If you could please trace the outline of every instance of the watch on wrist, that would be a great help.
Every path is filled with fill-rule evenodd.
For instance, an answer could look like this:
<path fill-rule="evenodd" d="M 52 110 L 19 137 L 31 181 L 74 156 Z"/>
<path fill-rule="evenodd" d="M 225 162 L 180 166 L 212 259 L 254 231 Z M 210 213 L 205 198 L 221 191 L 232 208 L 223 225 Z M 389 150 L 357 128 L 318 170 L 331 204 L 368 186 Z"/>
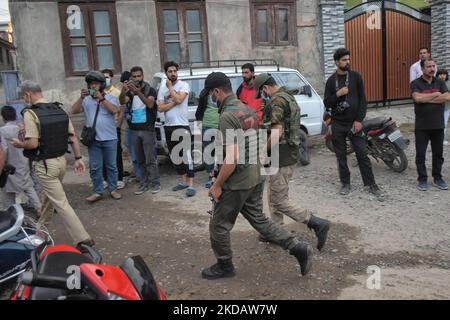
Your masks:
<path fill-rule="evenodd" d="M 79 160 L 82 159 L 82 156 L 75 156 L 75 160 Z"/>

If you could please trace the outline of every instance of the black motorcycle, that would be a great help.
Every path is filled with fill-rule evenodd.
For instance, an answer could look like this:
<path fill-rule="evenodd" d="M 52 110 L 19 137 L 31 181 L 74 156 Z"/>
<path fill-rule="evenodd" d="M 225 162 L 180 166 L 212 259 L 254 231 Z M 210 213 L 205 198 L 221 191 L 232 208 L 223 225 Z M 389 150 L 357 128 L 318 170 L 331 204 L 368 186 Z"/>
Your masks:
<path fill-rule="evenodd" d="M 406 150 L 409 144 L 409 140 L 404 139 L 401 132 L 392 118 L 384 117 L 370 119 L 362 121 L 363 129 L 363 135 L 366 137 L 367 141 L 368 154 L 374 158 L 378 163 L 380 159 L 390 168 L 396 172 L 400 173 L 407 169 L 408 165 L 408 161 L 404 150 Z M 335 152 L 331 137 L 332 137 L 331 128 L 331 116 L 325 113 L 324 122 L 326 129 L 325 139 L 327 148 L 334 153 Z M 354 152 L 353 147 L 349 139 L 347 139 L 347 154 L 350 154 Z"/>

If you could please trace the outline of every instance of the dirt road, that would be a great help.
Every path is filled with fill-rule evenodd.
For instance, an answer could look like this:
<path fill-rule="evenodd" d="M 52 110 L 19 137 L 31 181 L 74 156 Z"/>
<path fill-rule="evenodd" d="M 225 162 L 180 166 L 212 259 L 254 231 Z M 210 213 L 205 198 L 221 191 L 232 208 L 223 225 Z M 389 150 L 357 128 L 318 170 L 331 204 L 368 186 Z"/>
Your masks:
<path fill-rule="evenodd" d="M 206 175 L 203 171 L 197 175 L 198 196 L 187 199 L 183 192 L 175 193 L 169 190 L 176 182 L 175 172 L 169 164 L 161 165 L 162 192 L 156 195 L 147 194 L 142 196 L 133 195 L 136 185 L 130 184 L 123 192 L 124 198 L 118 202 L 108 198 L 94 205 L 85 204 L 84 198 L 90 193 L 88 176 L 75 179 L 70 174 L 67 178 L 66 191 L 72 204 L 89 231 L 94 236 L 106 262 L 119 263 L 127 256 L 139 254 L 143 256 L 170 299 L 407 299 L 411 298 L 442 299 L 450 298 L 450 221 L 450 193 L 431 187 L 427 193 L 416 190 L 416 175 L 414 161 L 414 142 L 407 150 L 410 167 L 401 174 L 392 172 L 383 164 L 372 161 L 377 182 L 387 195 L 386 202 L 380 202 L 363 190 L 358 167 L 351 167 L 353 191 L 347 198 L 337 194 L 339 186 L 335 156 L 323 146 L 321 139 L 313 139 L 315 143 L 311 156 L 311 164 L 305 167 L 299 166 L 291 183 L 291 198 L 300 205 L 316 211 L 319 215 L 332 221 L 329 239 L 323 253 L 316 252 L 312 272 L 302 278 L 296 260 L 286 252 L 273 245 L 258 242 L 256 233 L 241 216 L 232 233 L 232 244 L 238 276 L 227 280 L 211 281 L 201 279 L 200 270 L 215 262 L 210 248 L 208 227 L 210 202 L 205 187 Z M 411 107 L 397 110 L 370 111 L 369 117 L 392 113 L 399 122 L 410 122 L 412 118 Z M 284 227 L 315 243 L 313 235 L 306 227 L 286 218 Z M 367 289 L 368 266 L 377 266 L 381 273 L 379 289 Z M 55 237 L 60 242 L 69 240 L 56 215 L 53 226 Z M 410 125 L 402 125 L 405 135 L 413 141 Z M 450 179 L 449 160 L 444 165 L 444 176 Z M 450 160 L 450 147 L 445 147 L 445 158 Z M 355 162 L 353 155 L 349 160 L 350 165 Z"/>

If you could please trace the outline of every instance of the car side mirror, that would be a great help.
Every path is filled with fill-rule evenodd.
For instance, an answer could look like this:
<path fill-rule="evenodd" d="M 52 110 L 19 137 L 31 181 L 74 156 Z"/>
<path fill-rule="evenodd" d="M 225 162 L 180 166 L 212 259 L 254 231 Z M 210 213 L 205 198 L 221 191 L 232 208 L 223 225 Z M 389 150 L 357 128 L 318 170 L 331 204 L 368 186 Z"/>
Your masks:
<path fill-rule="evenodd" d="M 303 86 L 302 90 L 302 94 L 304 94 L 311 98 L 312 96 L 312 90 L 310 85 L 306 85 L 304 86 Z"/>

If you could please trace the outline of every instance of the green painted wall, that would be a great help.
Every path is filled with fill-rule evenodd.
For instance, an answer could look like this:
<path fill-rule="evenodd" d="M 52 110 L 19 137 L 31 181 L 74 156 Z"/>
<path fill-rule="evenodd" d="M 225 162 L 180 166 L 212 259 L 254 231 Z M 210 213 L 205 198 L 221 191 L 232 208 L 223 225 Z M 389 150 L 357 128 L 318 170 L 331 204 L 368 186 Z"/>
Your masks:
<path fill-rule="evenodd" d="M 429 5 L 426 0 L 398 0 L 398 2 L 400 2 L 410 6 L 418 9 L 429 6 Z M 362 0 L 347 0 L 347 6 L 346 4 L 347 9 L 351 8 L 357 5 L 362 3 Z"/>

